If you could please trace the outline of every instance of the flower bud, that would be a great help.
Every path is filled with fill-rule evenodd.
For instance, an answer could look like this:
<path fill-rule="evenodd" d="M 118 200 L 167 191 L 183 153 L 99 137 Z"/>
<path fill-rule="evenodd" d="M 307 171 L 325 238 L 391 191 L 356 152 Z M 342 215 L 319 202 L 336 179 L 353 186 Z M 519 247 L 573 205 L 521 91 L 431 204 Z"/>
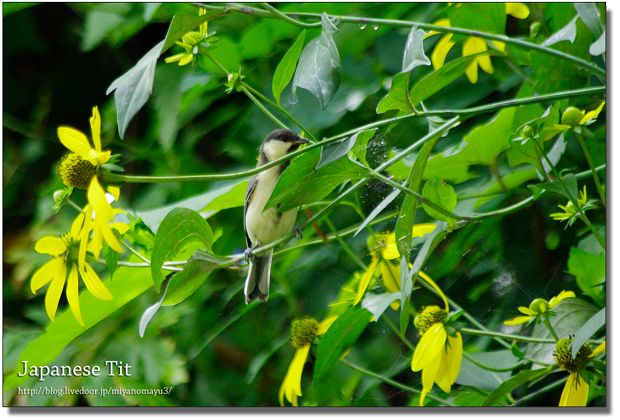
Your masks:
<path fill-rule="evenodd" d="M 562 116 L 561 124 L 570 126 L 571 127 L 575 127 L 579 125 L 584 116 L 583 112 L 578 109 L 574 107 L 568 107 Z"/>
<path fill-rule="evenodd" d="M 538 298 L 531 302 L 531 303 L 529 307 L 530 310 L 537 313 L 542 313 L 546 312 L 546 311 L 549 306 L 549 304 L 547 300 L 540 298 Z"/>
<path fill-rule="evenodd" d="M 521 131 L 521 136 L 525 139 L 533 138 L 535 134 L 535 128 L 530 125 L 526 125 Z"/>

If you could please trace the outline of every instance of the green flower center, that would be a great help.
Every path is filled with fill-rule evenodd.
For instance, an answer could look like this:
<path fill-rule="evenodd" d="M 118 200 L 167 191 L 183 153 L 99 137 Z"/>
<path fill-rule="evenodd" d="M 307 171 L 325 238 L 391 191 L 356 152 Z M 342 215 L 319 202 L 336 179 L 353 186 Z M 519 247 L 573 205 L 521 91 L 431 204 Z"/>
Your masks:
<path fill-rule="evenodd" d="M 85 160 L 80 156 L 72 153 L 64 156 L 61 161 L 57 169 L 63 183 L 67 186 L 87 190 L 90 184 L 91 179 L 96 173 L 96 167 L 92 165 L 89 161 Z"/>
<path fill-rule="evenodd" d="M 567 125 L 571 127 L 575 127 L 579 125 L 581 120 L 584 116 L 583 112 L 578 109 L 574 107 L 568 107 L 562 116 L 561 122 L 563 125 Z"/>
<path fill-rule="evenodd" d="M 593 350 L 588 343 L 585 343 L 579 351 L 574 360 L 572 356 L 572 350 L 570 349 L 570 345 L 574 336 L 571 336 L 567 339 L 561 339 L 556 344 L 556 348 L 554 355 L 556 359 L 556 363 L 564 370 L 572 373 L 577 372 L 582 368 L 585 367 L 589 360 L 589 356 L 591 355 Z"/>
<path fill-rule="evenodd" d="M 417 315 L 414 320 L 414 324 L 420 335 L 423 335 L 433 324 L 440 323 L 444 323 L 448 315 L 446 311 L 435 305 L 423 307 L 423 310 Z"/>
<path fill-rule="evenodd" d="M 291 342 L 293 346 L 299 349 L 308 345 L 312 342 L 318 331 L 318 322 L 314 319 L 306 316 L 302 319 L 293 321 L 291 331 Z"/>
<path fill-rule="evenodd" d="M 535 134 L 535 130 L 531 125 L 527 125 L 522 129 L 521 134 L 521 136 L 524 138 L 533 138 Z"/>
<path fill-rule="evenodd" d="M 531 303 L 529 307 L 530 310 L 537 313 L 544 313 L 547 309 L 549 306 L 549 304 L 547 300 L 540 298 L 538 298 L 531 302 Z"/>

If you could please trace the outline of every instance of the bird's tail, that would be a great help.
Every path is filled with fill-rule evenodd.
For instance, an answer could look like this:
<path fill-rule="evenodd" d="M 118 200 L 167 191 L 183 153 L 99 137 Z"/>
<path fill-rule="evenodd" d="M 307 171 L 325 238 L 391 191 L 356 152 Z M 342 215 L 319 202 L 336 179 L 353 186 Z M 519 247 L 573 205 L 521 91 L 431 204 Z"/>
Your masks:
<path fill-rule="evenodd" d="M 246 305 L 255 300 L 266 302 L 269 296 L 270 278 L 270 272 L 273 253 L 273 249 L 265 253 L 250 260 L 248 276 L 246 279 L 244 290 Z"/>

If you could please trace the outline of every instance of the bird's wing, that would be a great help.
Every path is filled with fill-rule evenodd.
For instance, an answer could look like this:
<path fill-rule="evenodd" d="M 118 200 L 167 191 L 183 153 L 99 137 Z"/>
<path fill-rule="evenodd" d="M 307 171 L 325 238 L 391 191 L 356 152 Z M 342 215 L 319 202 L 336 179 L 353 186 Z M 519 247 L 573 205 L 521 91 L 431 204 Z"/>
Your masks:
<path fill-rule="evenodd" d="M 254 176 L 250 179 L 246 193 L 244 208 L 244 228 L 246 236 L 246 243 L 248 248 L 252 247 L 251 241 L 247 232 L 246 223 L 246 215 L 249 201 L 250 201 L 253 194 L 258 181 L 258 176 Z"/>

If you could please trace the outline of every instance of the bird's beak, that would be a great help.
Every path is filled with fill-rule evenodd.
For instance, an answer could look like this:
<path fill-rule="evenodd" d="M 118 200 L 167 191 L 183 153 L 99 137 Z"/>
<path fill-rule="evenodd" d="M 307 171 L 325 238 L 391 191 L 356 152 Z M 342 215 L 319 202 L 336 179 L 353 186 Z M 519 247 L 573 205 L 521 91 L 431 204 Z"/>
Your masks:
<path fill-rule="evenodd" d="M 293 144 L 304 144 L 309 142 L 309 140 L 304 138 L 299 137 L 298 139 L 293 142 Z"/>

